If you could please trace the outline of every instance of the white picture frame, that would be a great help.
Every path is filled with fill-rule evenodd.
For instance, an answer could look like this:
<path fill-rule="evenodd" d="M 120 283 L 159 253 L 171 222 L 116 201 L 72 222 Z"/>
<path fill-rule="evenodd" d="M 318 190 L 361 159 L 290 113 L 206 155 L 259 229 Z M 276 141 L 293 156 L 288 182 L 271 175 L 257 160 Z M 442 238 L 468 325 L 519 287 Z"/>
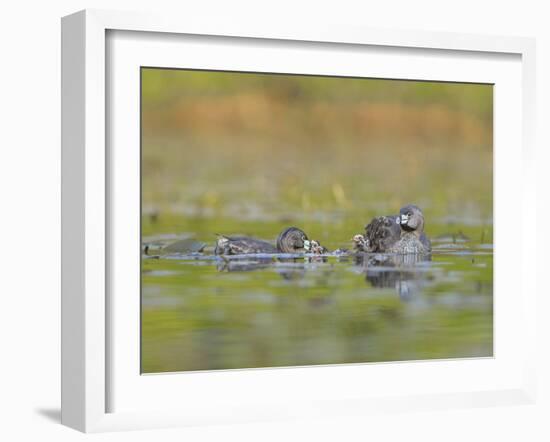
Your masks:
<path fill-rule="evenodd" d="M 370 396 L 361 392 L 354 396 L 335 391 L 306 396 L 280 397 L 270 403 L 254 403 L 254 397 L 242 398 L 242 407 L 233 408 L 239 399 L 222 402 L 217 407 L 162 407 L 162 388 L 170 388 L 170 376 L 164 376 L 161 384 L 144 387 L 161 392 L 155 405 L 130 410 L 113 408 L 109 396 L 114 387 L 111 374 L 114 357 L 110 337 L 114 332 L 113 321 L 120 323 L 111 310 L 112 261 L 117 259 L 110 248 L 118 229 L 109 227 L 110 217 L 118 198 L 110 193 L 114 173 L 110 163 L 106 123 L 112 116 L 108 104 L 109 83 L 113 77 L 106 74 L 110 57 L 116 57 L 118 53 L 109 51 L 108 32 L 139 32 L 151 36 L 217 36 L 230 42 L 239 39 L 279 42 L 291 47 L 307 42 L 310 46 L 336 44 L 340 47 L 375 47 L 382 51 L 400 47 L 403 51 L 430 50 L 434 58 L 466 53 L 481 60 L 494 54 L 515 57 L 520 69 L 518 86 L 521 90 L 511 91 L 519 100 L 519 108 L 510 113 L 506 126 L 511 126 L 519 141 L 506 167 L 514 167 L 514 159 L 522 159 L 523 185 L 515 191 L 520 199 L 522 221 L 535 219 L 534 175 L 530 174 L 533 149 L 535 80 L 535 40 L 525 38 L 347 28 L 304 26 L 297 28 L 281 25 L 271 29 L 252 23 L 214 23 L 186 18 L 166 17 L 110 11 L 86 10 L 63 18 L 62 25 L 62 381 L 62 422 L 66 425 L 87 432 L 204 424 L 220 422 L 242 422 L 301 417 L 367 413 L 373 410 L 399 411 L 399 410 L 497 405 L 505 403 L 532 403 L 536 390 L 534 359 L 536 300 L 534 269 L 522 264 L 521 278 L 513 281 L 520 292 L 518 304 L 522 313 L 514 325 L 522 330 L 522 349 L 509 382 L 504 377 L 498 386 L 483 388 L 483 383 L 465 382 L 461 391 L 445 392 L 445 380 L 435 389 L 426 393 L 382 391 Z M 244 370 L 237 375 L 252 382 L 256 388 L 268 387 L 270 372 L 284 372 L 288 382 L 291 372 L 297 376 L 292 382 L 307 382 L 314 370 L 322 377 L 359 376 L 366 366 L 360 365 L 282 370 Z M 211 382 L 222 388 L 223 383 L 235 383 L 237 374 L 228 373 L 215 374 L 206 372 L 192 379 L 205 390 Z M 461 366 L 449 361 L 450 370 L 469 370 L 465 380 L 473 379 L 480 366 L 476 362 L 462 361 Z M 534 253 L 534 244 L 520 240 L 522 263 L 527 263 L 526 256 Z M 404 368 L 389 364 L 378 364 L 370 371 L 398 373 Z M 498 248 L 498 224 L 495 239 L 495 257 L 503 269 L 506 250 Z M 420 377 L 427 366 L 410 363 L 408 370 L 416 370 Z M 500 287 L 503 294 L 506 287 L 495 279 L 495 288 Z M 519 233 L 524 237 L 527 222 L 523 222 Z M 503 173 L 496 162 L 495 175 Z M 489 362 L 486 368 L 488 376 L 493 368 Z M 232 406 L 231 412 L 225 413 L 223 406 Z M 501 321 L 502 330 L 512 325 Z M 118 358 L 131 357 L 118 352 Z M 312 381 L 309 392 L 316 391 Z M 495 144 L 504 141 L 495 136 Z"/>

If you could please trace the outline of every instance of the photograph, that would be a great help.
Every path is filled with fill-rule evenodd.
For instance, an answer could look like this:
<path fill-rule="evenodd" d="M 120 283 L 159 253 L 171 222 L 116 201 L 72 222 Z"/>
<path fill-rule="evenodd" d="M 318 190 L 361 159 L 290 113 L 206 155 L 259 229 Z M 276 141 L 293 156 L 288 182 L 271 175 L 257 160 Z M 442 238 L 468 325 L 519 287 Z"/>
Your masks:
<path fill-rule="evenodd" d="M 248 72 L 140 67 L 141 182 L 141 292 L 140 364 L 142 374 L 199 371 L 480 358 L 493 357 L 493 84 L 260 72 Z"/>

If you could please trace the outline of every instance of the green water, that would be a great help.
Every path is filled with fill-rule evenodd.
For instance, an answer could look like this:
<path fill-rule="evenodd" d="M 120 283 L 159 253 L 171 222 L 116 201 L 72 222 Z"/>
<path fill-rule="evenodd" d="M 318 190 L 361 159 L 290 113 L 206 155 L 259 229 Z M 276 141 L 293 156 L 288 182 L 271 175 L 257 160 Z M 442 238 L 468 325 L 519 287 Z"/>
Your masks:
<path fill-rule="evenodd" d="M 222 259 L 211 254 L 214 227 L 235 225 L 235 219 L 181 219 L 175 223 L 192 228 L 191 233 L 144 235 L 144 244 L 159 246 L 190 236 L 210 242 L 204 253 L 166 255 L 142 259 L 142 373 L 160 372 L 367 362 L 491 356 L 493 332 L 492 281 L 493 263 L 492 244 L 481 242 L 486 234 L 480 226 L 442 223 L 431 230 L 442 232 L 432 239 L 434 250 L 430 260 L 391 258 L 386 262 L 365 258 L 334 256 L 310 258 L 279 259 L 275 256 Z M 336 220 L 334 228 L 328 230 L 325 223 L 308 223 L 309 232 L 326 232 L 320 240 L 332 250 L 350 245 L 348 241 L 330 240 L 343 235 Z M 265 231 L 279 232 L 282 223 L 237 222 L 241 229 L 228 232 Z M 144 218 L 144 230 L 162 229 L 161 217 L 152 221 Z M 273 241 L 275 234 L 262 236 Z"/>

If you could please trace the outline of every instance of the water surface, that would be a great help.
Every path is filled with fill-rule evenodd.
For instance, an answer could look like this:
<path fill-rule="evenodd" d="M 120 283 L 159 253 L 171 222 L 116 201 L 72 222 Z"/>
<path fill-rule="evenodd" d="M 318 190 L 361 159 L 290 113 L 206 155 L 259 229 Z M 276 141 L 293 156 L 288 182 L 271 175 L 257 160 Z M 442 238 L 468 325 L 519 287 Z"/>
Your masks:
<path fill-rule="evenodd" d="M 493 337 L 492 277 L 493 267 L 492 245 L 460 234 L 442 234 L 433 239 L 432 257 L 379 255 L 333 256 L 266 255 L 233 257 L 219 257 L 211 254 L 213 239 L 203 253 L 176 253 L 155 255 L 154 250 L 189 234 L 146 236 L 143 243 L 152 245 L 152 249 L 142 262 L 142 371 L 146 373 L 260 367 L 289 366 L 491 356 Z M 350 243 L 322 242 L 332 250 Z M 455 231 L 478 230 L 474 226 L 454 226 Z"/>

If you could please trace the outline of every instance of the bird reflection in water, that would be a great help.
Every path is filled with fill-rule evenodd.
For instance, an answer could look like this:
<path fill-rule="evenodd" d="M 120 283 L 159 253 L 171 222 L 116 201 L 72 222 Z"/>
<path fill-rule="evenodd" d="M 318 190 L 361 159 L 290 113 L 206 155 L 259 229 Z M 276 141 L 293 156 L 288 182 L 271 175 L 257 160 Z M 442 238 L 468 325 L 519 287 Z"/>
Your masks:
<path fill-rule="evenodd" d="M 316 284 L 323 286 L 328 285 L 332 274 L 331 266 L 325 266 L 329 259 L 325 256 L 302 256 L 284 257 L 253 257 L 243 258 L 221 259 L 217 261 L 217 270 L 220 272 L 240 272 L 253 271 L 271 268 L 285 281 L 292 284 L 301 284 L 305 279 L 308 272 L 313 272 L 316 280 Z M 308 297 L 308 304 L 315 308 L 321 308 L 332 302 L 331 296 L 320 296 Z"/>
<path fill-rule="evenodd" d="M 270 267 L 273 263 L 272 257 L 268 257 L 260 258 L 255 257 L 253 258 L 222 259 L 217 260 L 216 265 L 217 271 L 222 272 L 243 272 L 259 270 L 264 269 Z"/>
<path fill-rule="evenodd" d="M 258 255 L 256 256 L 227 258 L 223 257 L 217 260 L 216 267 L 219 272 L 242 272 L 260 270 L 270 268 L 277 267 L 278 272 L 284 279 L 291 280 L 299 279 L 303 277 L 305 273 L 307 264 L 318 263 L 326 263 L 328 260 L 326 256 L 313 255 L 308 257 L 307 255 L 284 257 L 286 256 L 279 257 L 272 255 L 264 256 Z"/>
<path fill-rule="evenodd" d="M 431 255 L 411 254 L 359 254 L 355 256 L 355 264 L 360 267 L 361 272 L 365 274 L 365 281 L 376 288 L 394 288 L 402 301 L 409 301 L 413 298 L 415 294 L 419 293 L 426 283 L 427 276 L 427 272 L 423 271 L 422 264 L 431 261 Z"/>
<path fill-rule="evenodd" d="M 416 294 L 420 292 L 427 282 L 427 273 L 424 269 L 423 263 L 431 261 L 431 255 L 409 254 L 375 254 L 360 253 L 356 254 L 343 254 L 335 257 L 338 262 L 351 260 L 361 273 L 365 275 L 365 281 L 375 288 L 394 288 L 402 301 L 410 301 Z M 305 256 L 257 255 L 256 256 L 222 257 L 217 261 L 216 265 L 218 272 L 245 272 L 273 268 L 285 281 L 297 281 L 303 279 L 308 271 L 319 271 L 317 264 L 321 264 L 325 271 L 321 274 L 330 273 L 330 268 L 325 268 L 324 264 L 328 263 L 328 257 L 324 255 Z"/>

